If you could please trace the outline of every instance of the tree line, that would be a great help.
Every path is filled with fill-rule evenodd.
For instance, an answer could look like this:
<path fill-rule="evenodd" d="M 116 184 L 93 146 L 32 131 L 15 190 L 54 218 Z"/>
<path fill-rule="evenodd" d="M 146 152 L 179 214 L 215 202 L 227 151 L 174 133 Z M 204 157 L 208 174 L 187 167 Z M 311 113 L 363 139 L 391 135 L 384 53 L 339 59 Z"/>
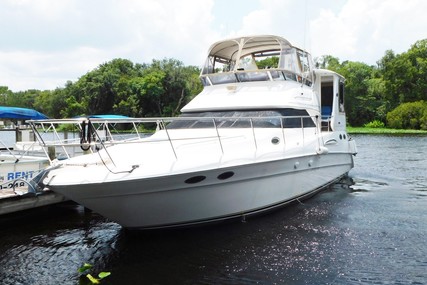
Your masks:
<path fill-rule="evenodd" d="M 39 111 L 52 118 L 61 118 L 95 114 L 118 114 L 133 117 L 172 116 L 178 115 L 180 109 L 203 89 L 199 79 L 200 69 L 194 66 L 185 66 L 181 61 L 174 59 L 153 60 L 150 64 L 138 64 L 125 59 L 113 59 L 112 61 L 104 63 L 81 77 L 75 82 L 67 81 L 64 87 L 53 90 L 32 90 L 13 92 L 6 86 L 0 86 L 0 105 L 31 108 Z M 315 59 L 316 67 L 330 69 L 346 77 L 345 104 L 349 124 L 353 126 L 384 126 L 398 128 L 427 129 L 427 39 L 418 41 L 407 51 L 397 55 L 391 50 L 387 50 L 375 67 L 361 62 L 347 61 L 340 62 L 338 58 L 327 55 Z"/>
<path fill-rule="evenodd" d="M 53 90 L 30 90 L 18 92 L 13 92 L 4 86 L 0 88 L 0 105 L 30 108 L 35 109 L 52 118 L 67 118 L 84 115 L 105 114 L 118 114 L 133 117 L 168 116 L 175 116 L 184 105 L 203 89 L 199 77 L 200 69 L 193 66 L 184 66 L 182 62 L 174 59 L 154 60 L 149 64 L 136 64 L 126 59 L 113 59 L 112 61 L 99 65 L 98 67 L 82 76 L 75 82 L 67 81 L 64 88 L 57 88 Z"/>
<path fill-rule="evenodd" d="M 427 39 L 417 41 L 409 50 L 400 54 L 396 54 L 391 50 L 387 50 L 382 58 L 378 61 L 376 66 L 371 66 L 361 62 L 346 61 L 340 62 L 338 58 L 329 55 L 321 57 L 315 60 L 318 68 L 326 68 L 337 72 L 346 78 L 345 104 L 348 122 L 353 126 L 384 126 L 395 128 L 427 129 Z"/>

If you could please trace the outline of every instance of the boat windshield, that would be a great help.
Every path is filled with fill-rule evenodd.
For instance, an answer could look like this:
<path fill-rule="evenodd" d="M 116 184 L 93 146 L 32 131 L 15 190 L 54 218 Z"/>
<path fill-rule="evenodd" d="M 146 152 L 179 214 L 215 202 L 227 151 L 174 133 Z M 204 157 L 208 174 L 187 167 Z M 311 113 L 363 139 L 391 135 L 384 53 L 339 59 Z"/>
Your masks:
<path fill-rule="evenodd" d="M 274 50 L 259 52 L 242 56 L 238 61 L 232 59 L 228 59 L 217 56 L 209 56 L 202 74 L 201 79 L 204 86 L 231 83 L 262 81 L 279 81 L 290 80 L 304 83 L 309 86 L 311 85 L 310 60 L 308 56 L 303 52 L 294 48 L 287 48 L 282 50 Z"/>
<path fill-rule="evenodd" d="M 206 61 L 201 73 L 201 79 L 204 86 L 231 83 L 258 81 L 292 80 L 311 85 L 311 73 L 312 67 L 311 56 L 306 52 L 290 45 L 286 40 L 277 38 L 245 38 L 240 40 L 231 40 L 218 43 L 212 47 Z"/>
<path fill-rule="evenodd" d="M 187 119 L 181 119 L 171 122 L 166 128 L 171 129 L 208 128 L 252 128 L 250 127 L 259 128 L 303 128 L 315 127 L 315 123 L 312 117 L 310 117 L 306 110 L 302 110 L 287 108 L 286 109 L 268 110 L 250 110 L 228 111 L 215 111 L 183 113 L 179 118 L 189 118 Z"/>

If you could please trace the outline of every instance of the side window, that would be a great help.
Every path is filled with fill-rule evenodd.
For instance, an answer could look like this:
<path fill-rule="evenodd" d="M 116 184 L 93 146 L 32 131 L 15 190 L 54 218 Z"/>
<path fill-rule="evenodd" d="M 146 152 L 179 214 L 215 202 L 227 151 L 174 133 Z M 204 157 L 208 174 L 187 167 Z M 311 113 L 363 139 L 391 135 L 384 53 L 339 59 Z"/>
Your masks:
<path fill-rule="evenodd" d="M 301 52 L 298 52 L 299 57 L 301 66 L 301 72 L 309 72 L 310 70 L 310 64 L 308 56 L 308 54 L 300 51 Z"/>
<path fill-rule="evenodd" d="M 251 54 L 240 58 L 238 65 L 238 70 L 257 70 L 258 68 L 254 59 L 252 55 Z"/>

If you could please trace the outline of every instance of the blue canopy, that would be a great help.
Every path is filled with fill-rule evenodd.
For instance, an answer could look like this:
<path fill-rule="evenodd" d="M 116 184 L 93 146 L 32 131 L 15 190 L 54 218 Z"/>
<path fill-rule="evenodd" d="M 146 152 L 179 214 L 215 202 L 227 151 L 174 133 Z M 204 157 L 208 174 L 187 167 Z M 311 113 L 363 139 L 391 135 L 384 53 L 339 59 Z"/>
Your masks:
<path fill-rule="evenodd" d="M 131 118 L 126 116 L 120 115 L 114 115 L 110 114 L 107 114 L 103 115 L 90 115 L 89 118 L 93 118 L 106 119 L 120 119 Z"/>
<path fill-rule="evenodd" d="M 18 119 L 25 120 L 36 119 L 34 120 L 41 119 L 48 119 L 48 117 L 41 113 L 35 110 L 31 109 L 15 107 L 10 107 L 0 106 L 0 118 L 3 119 Z"/>

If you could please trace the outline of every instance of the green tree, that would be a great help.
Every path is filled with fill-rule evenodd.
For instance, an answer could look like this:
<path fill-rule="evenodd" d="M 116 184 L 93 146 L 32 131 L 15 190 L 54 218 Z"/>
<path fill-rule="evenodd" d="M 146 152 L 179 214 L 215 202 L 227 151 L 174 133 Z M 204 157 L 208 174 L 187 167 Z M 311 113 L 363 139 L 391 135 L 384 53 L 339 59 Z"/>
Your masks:
<path fill-rule="evenodd" d="M 328 69 L 333 71 L 337 71 L 341 66 L 339 59 L 336 57 L 331 56 L 333 55 L 324 55 L 314 59 L 315 63 L 315 67 L 321 69 Z"/>
<path fill-rule="evenodd" d="M 120 114 L 134 117 L 155 116 L 174 116 L 186 102 L 203 88 L 198 79 L 199 69 L 191 66 L 186 67 L 180 61 L 172 59 L 165 59 L 161 61 L 155 60 L 150 64 L 133 64 L 130 60 L 120 59 L 114 59 L 83 75 L 77 82 L 68 84 L 62 92 L 66 108 L 62 111 L 61 116 L 73 116 L 85 114 Z"/>
<path fill-rule="evenodd" d="M 277 56 L 271 56 L 273 57 L 268 57 L 264 59 L 260 60 L 256 62 L 258 69 L 273 68 L 277 68 L 278 66 L 279 61 L 279 57 Z"/>
<path fill-rule="evenodd" d="M 427 100 L 427 39 L 416 42 L 407 52 L 397 55 L 391 50 L 386 51 L 384 56 L 378 63 L 379 69 L 385 84 L 386 98 L 389 102 L 390 108 L 394 108 L 403 103 L 408 102 L 412 102 L 422 100 Z"/>
<path fill-rule="evenodd" d="M 387 114 L 387 122 L 388 126 L 392 128 L 403 129 L 422 129 L 427 130 L 427 102 L 420 100 L 422 101 L 410 102 L 401 104 L 393 110 Z"/>
<path fill-rule="evenodd" d="M 6 86 L 0 86 L 0 105 L 7 106 L 8 106 L 7 100 L 8 102 L 8 97 L 12 95 L 12 91 Z"/>

